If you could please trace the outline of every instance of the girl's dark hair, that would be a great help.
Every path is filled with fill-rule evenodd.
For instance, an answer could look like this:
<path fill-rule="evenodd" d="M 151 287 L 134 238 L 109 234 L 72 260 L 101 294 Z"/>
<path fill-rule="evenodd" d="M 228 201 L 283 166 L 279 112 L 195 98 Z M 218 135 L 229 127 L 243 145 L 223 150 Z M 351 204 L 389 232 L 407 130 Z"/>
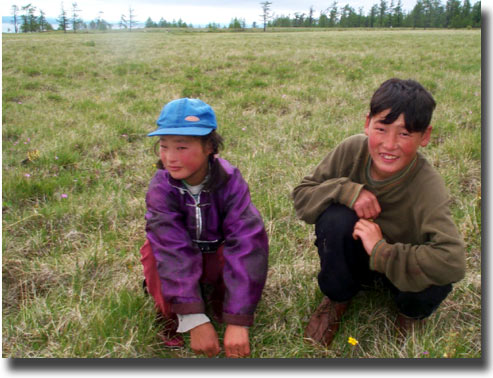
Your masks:
<path fill-rule="evenodd" d="M 413 80 L 404 80 L 393 78 L 386 81 L 377 89 L 372 98 L 370 104 L 370 117 L 390 108 L 390 112 L 382 122 L 386 124 L 391 124 L 402 114 L 404 114 L 405 126 L 409 132 L 424 132 L 430 124 L 433 112 L 435 108 L 436 104 L 431 94 L 420 84 Z"/>
<path fill-rule="evenodd" d="M 212 155 L 218 154 L 220 149 L 224 147 L 223 139 L 221 135 L 214 130 L 212 132 L 206 135 L 202 136 L 200 136 L 200 138 L 204 146 L 209 142 L 211 145 L 213 152 L 212 150 Z"/>
<path fill-rule="evenodd" d="M 222 136 L 214 130 L 212 132 L 206 135 L 202 136 L 196 136 L 200 139 L 203 146 L 206 146 L 208 142 L 210 143 L 212 148 L 212 152 L 209 156 L 209 159 L 213 159 L 214 155 L 219 153 L 219 150 L 223 148 L 224 144 Z M 154 145 L 153 149 L 155 154 L 159 157 L 159 151 L 158 151 L 160 140 L 158 139 Z M 164 169 L 164 167 L 160 159 L 159 159 L 156 165 L 158 169 Z"/>

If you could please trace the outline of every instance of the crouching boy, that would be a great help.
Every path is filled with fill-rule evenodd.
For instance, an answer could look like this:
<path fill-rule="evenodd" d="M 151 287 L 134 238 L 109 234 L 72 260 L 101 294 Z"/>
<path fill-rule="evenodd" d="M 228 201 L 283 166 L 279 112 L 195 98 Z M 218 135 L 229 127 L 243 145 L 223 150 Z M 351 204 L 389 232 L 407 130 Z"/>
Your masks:
<path fill-rule="evenodd" d="M 410 80 L 390 79 L 383 83 L 373 95 L 364 128 L 365 135 L 354 135 L 343 141 L 323 159 L 312 174 L 305 177 L 293 192 L 294 204 L 298 217 L 310 224 L 315 224 L 316 242 L 321 263 L 318 284 L 325 297 L 311 318 L 305 331 L 305 337 L 325 346 L 330 345 L 351 300 L 365 284 L 380 276 L 390 286 L 398 311 L 397 326 L 404 333 L 420 321 L 430 316 L 451 291 L 453 283 L 463 278 L 465 273 L 465 259 L 464 246 L 448 207 L 449 197 L 444 182 L 438 173 L 418 150 L 428 144 L 432 129 L 430 123 L 435 104 L 433 97 L 417 82 Z"/>

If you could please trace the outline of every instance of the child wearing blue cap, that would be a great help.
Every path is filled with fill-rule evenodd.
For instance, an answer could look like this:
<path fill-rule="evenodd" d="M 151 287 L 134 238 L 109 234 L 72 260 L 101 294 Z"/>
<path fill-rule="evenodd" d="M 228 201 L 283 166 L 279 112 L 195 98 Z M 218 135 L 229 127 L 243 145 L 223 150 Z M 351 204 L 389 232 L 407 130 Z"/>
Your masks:
<path fill-rule="evenodd" d="M 215 321 L 227 323 L 224 335 L 224 349 L 227 357 L 242 357 L 250 355 L 249 330 L 266 280 L 268 257 L 268 239 L 261 216 L 251 201 L 248 186 L 238 169 L 217 155 L 223 141 L 218 133 L 215 113 L 209 105 L 198 99 L 184 98 L 169 102 L 163 109 L 157 121 L 157 130 L 147 135 L 160 137 L 158 170 L 152 179 L 146 197 L 146 227 L 147 239 L 141 250 L 147 292 L 153 297 L 159 316 L 165 325 L 159 335 L 166 346 L 179 347 L 184 345 L 182 333 L 189 332 L 191 348 L 196 353 L 214 357 L 221 351 L 217 333 L 207 314 L 211 313 Z"/>

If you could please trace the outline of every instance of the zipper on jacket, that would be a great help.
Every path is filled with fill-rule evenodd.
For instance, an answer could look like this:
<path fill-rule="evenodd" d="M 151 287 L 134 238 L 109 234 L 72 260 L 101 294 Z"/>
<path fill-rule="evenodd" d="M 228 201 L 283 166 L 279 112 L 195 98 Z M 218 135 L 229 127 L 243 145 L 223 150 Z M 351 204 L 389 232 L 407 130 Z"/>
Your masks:
<path fill-rule="evenodd" d="M 197 228 L 196 235 L 196 239 L 200 241 L 200 236 L 202 232 L 202 220 L 200 206 L 200 200 L 201 192 L 199 192 L 197 197 L 197 201 L 195 201 L 195 197 L 190 193 L 189 193 L 193 198 L 195 202 L 195 212 Z"/>
<path fill-rule="evenodd" d="M 201 210 L 200 209 L 202 204 L 200 203 L 200 199 L 202 191 L 202 190 L 198 193 L 197 197 L 197 201 L 194 196 L 187 188 L 179 187 L 174 185 L 169 182 L 170 185 L 174 187 L 180 191 L 180 194 L 184 195 L 186 193 L 191 197 L 194 203 L 195 204 L 186 204 L 186 206 L 196 207 L 195 208 L 196 231 L 196 240 L 200 242 L 200 236 L 202 232 L 203 225 L 202 220 Z"/>

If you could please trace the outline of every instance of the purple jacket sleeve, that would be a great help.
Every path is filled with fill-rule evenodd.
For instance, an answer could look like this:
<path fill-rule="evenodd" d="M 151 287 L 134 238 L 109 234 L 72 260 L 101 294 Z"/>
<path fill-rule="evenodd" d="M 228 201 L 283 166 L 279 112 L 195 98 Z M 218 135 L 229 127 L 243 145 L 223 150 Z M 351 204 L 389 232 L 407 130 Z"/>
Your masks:
<path fill-rule="evenodd" d="M 173 194 L 166 190 L 163 177 L 159 171 L 151 182 L 146 198 L 147 208 L 146 217 L 147 223 L 146 227 L 147 237 L 150 242 L 157 264 L 158 272 L 163 286 L 162 290 L 165 300 L 171 304 L 171 310 L 176 313 L 181 314 L 200 313 L 205 311 L 204 304 L 200 292 L 199 280 L 202 274 L 202 255 L 199 249 L 195 247 L 185 227 L 182 213 L 177 208 L 178 199 Z"/>
<path fill-rule="evenodd" d="M 260 299 L 267 275 L 268 257 L 268 239 L 261 216 L 251 201 L 248 186 L 237 169 L 226 187 L 228 187 L 224 194 L 225 198 L 225 216 L 223 222 L 223 228 L 225 243 L 223 254 L 225 259 L 223 275 L 226 287 L 223 317 L 226 323 L 249 326 L 253 324 L 253 314 Z"/>

